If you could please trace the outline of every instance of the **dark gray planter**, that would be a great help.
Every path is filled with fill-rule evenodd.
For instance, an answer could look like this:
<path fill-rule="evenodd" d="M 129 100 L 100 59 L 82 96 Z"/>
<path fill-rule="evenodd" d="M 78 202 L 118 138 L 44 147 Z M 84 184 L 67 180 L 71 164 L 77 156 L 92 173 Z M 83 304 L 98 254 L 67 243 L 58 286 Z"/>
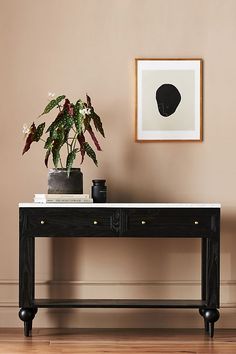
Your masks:
<path fill-rule="evenodd" d="M 57 168 L 59 169 L 49 169 L 48 174 L 48 193 L 51 194 L 82 194 L 83 192 L 83 175 L 80 169 L 81 168 L 73 168 L 71 169 L 69 177 L 67 175 L 67 169 L 63 169 Z"/>

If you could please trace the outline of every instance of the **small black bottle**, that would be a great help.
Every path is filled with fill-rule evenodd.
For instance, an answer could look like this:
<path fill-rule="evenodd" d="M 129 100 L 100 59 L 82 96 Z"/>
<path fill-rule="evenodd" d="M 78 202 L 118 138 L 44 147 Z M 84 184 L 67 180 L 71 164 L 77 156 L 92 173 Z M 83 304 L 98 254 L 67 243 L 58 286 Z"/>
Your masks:
<path fill-rule="evenodd" d="M 106 182 L 106 180 L 100 179 L 95 179 L 97 180 L 92 180 L 93 184 L 92 189 L 92 198 L 94 203 L 104 203 L 106 202 L 107 194 L 107 188 L 105 184 Z"/>

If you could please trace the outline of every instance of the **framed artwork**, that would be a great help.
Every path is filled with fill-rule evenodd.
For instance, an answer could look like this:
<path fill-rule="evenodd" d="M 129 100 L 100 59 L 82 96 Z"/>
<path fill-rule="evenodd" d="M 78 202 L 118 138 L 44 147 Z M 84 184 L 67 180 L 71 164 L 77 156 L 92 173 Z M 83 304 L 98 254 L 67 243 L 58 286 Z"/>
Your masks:
<path fill-rule="evenodd" d="M 202 59 L 136 59 L 136 142 L 165 141 L 202 141 Z"/>

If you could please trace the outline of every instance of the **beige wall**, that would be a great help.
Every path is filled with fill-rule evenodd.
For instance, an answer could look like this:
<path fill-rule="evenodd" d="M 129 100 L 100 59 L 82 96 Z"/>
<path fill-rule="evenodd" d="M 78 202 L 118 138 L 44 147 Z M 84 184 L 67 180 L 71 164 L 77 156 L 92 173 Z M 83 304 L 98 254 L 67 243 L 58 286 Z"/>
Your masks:
<path fill-rule="evenodd" d="M 107 179 L 110 201 L 175 202 L 222 202 L 221 292 L 222 316 L 217 326 L 236 327 L 236 195 L 235 191 L 236 171 L 235 155 L 236 149 L 236 95 L 235 91 L 236 73 L 236 0 L 52 0 L 0 0 L 1 90 L 1 136 L 0 141 L 1 171 L 1 201 L 0 294 L 0 326 L 22 326 L 17 316 L 18 286 L 18 202 L 31 201 L 34 193 L 47 192 L 47 171 L 43 163 L 43 151 L 38 144 L 32 145 L 32 151 L 22 157 L 21 153 L 23 146 L 22 125 L 35 119 L 47 102 L 47 91 L 54 91 L 59 94 L 66 94 L 73 99 L 84 96 L 87 91 L 92 98 L 97 112 L 102 116 L 107 138 L 102 142 L 103 152 L 98 155 L 99 165 L 98 169 L 88 159 L 83 166 L 85 192 L 90 192 L 91 179 L 101 177 Z M 189 297 L 200 296 L 199 285 L 200 244 L 198 240 L 87 240 L 37 241 L 36 277 L 37 281 L 37 293 L 41 296 L 64 294 L 71 296 Z M 204 141 L 200 143 L 152 143 L 142 144 L 134 142 L 134 61 L 135 57 L 170 58 L 180 57 L 187 58 L 199 57 L 204 59 Z M 96 310 L 71 311 L 69 318 L 63 310 L 41 310 L 35 321 L 35 326 L 102 326 L 106 327 L 151 326 L 201 326 L 202 322 L 196 311 Z"/>

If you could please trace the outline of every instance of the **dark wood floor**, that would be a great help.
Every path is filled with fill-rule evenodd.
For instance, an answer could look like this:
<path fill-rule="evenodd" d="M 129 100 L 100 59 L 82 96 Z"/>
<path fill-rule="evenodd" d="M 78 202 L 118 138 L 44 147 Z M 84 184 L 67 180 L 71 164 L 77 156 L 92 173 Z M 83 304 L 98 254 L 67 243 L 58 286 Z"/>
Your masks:
<path fill-rule="evenodd" d="M 189 330 L 169 330 L 158 329 L 154 330 L 142 329 L 135 330 L 115 329 L 111 330 L 99 329 L 94 330 L 68 329 L 33 329 L 33 337 L 24 338 L 22 329 L 0 329 L 0 354 L 16 354 L 20 353 L 41 354 L 48 354 L 52 353 L 57 354 L 72 354 L 110 353 L 115 354 L 124 353 L 143 354 L 147 353 L 172 354 L 176 353 L 183 354 L 203 354 L 207 353 L 222 354 L 236 354 L 236 330 L 216 330 L 214 339 L 209 338 L 202 330 L 195 329 Z"/>

